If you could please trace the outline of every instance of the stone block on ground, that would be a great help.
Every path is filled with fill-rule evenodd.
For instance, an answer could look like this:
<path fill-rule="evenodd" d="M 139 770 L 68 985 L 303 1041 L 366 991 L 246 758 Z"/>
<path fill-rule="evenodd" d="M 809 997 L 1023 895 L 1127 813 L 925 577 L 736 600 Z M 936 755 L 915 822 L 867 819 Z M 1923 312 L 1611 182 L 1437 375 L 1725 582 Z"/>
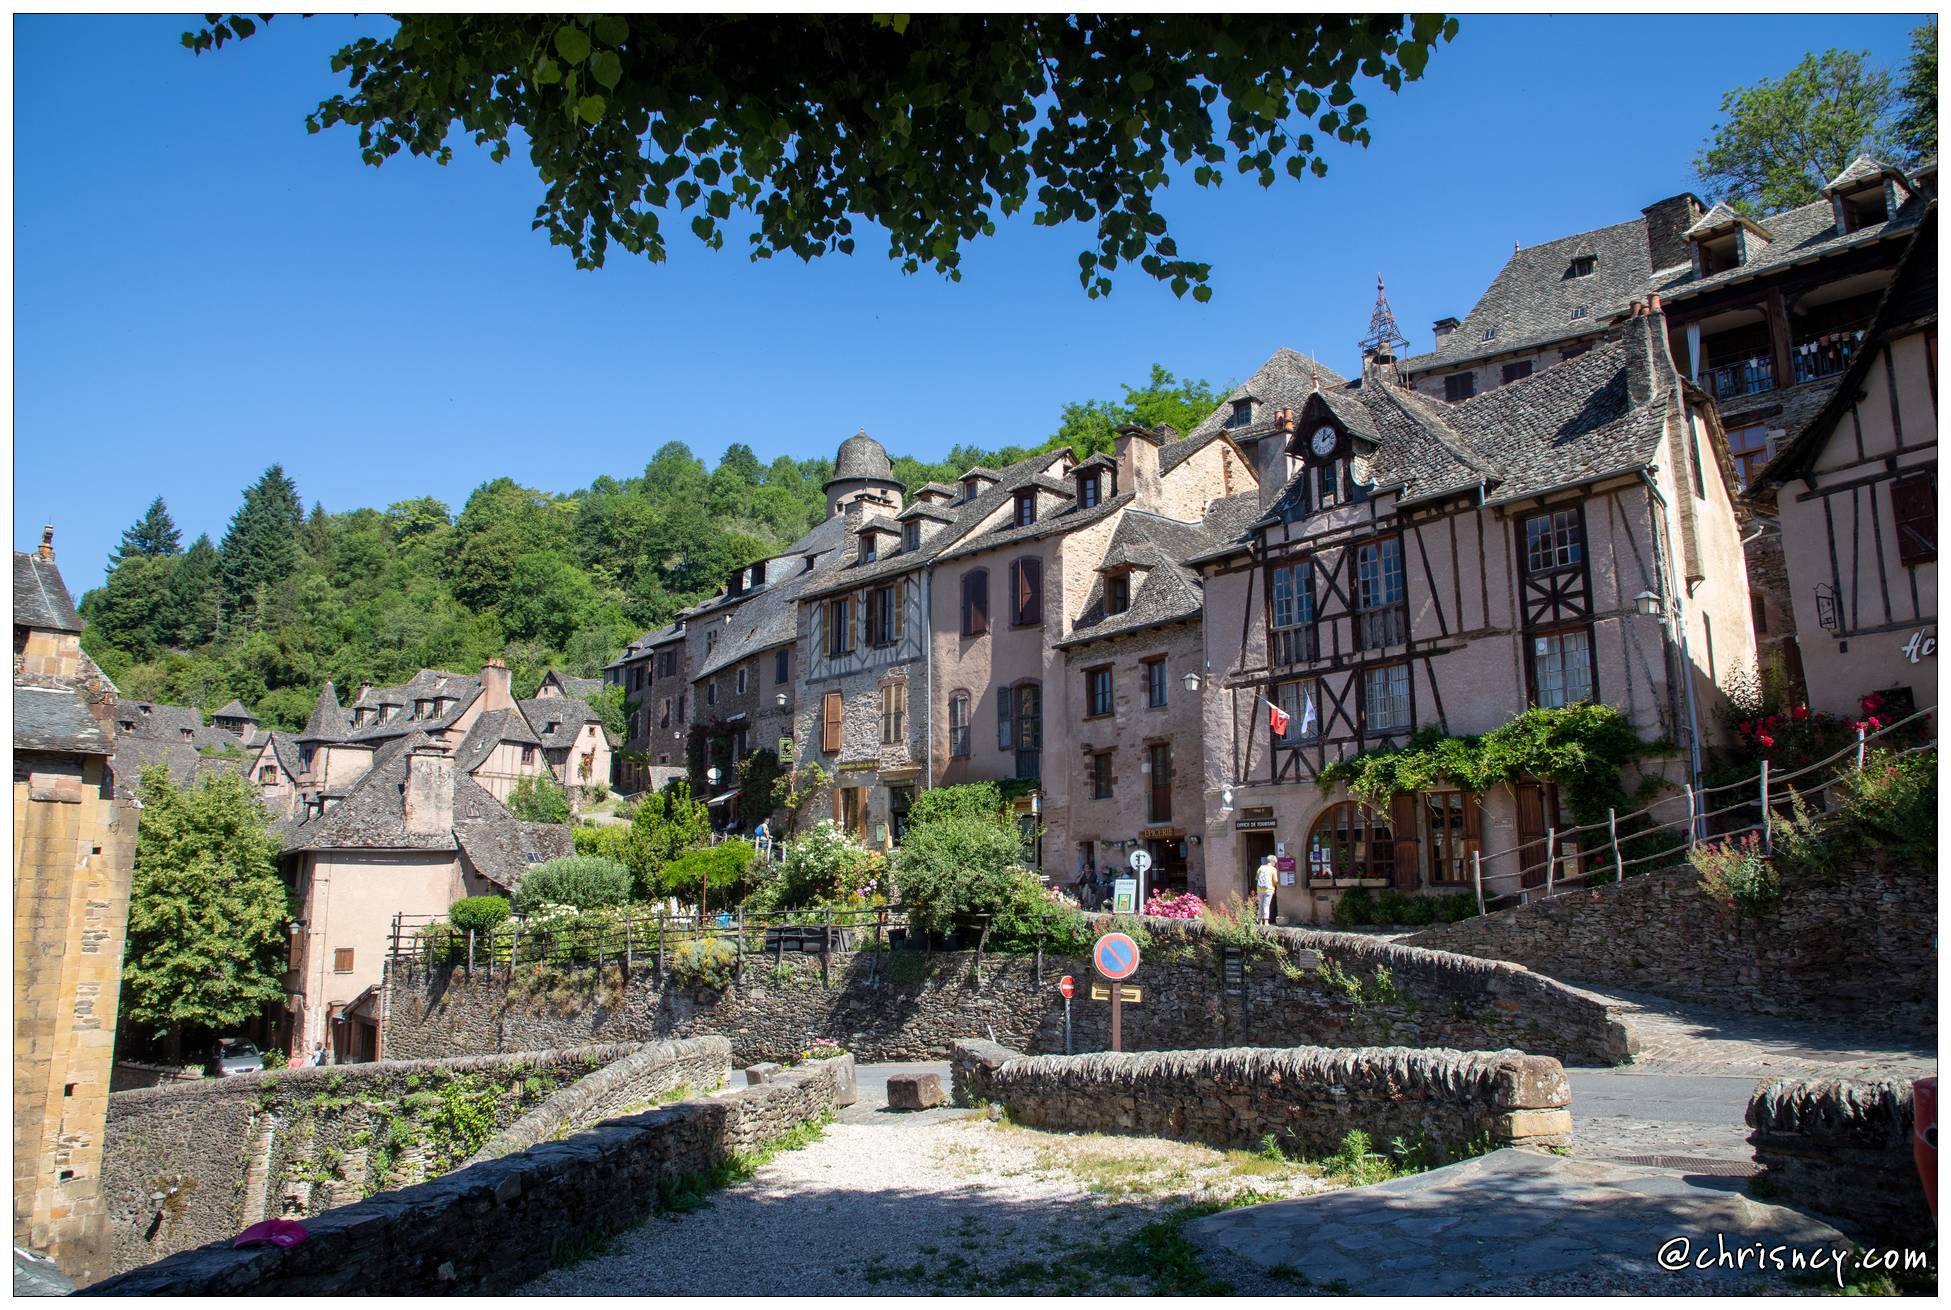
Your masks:
<path fill-rule="evenodd" d="M 783 1066 L 774 1062 L 760 1062 L 747 1067 L 745 1071 L 747 1086 L 758 1086 L 779 1075 L 783 1070 Z"/>
<path fill-rule="evenodd" d="M 849 1053 L 826 1061 L 834 1080 L 833 1102 L 836 1107 L 843 1108 L 855 1104 L 858 1099 L 856 1064 L 853 1054 Z"/>
<path fill-rule="evenodd" d="M 918 1110 L 936 1107 L 947 1103 L 938 1073 L 930 1073 L 894 1075 L 889 1078 L 887 1086 L 888 1108 L 898 1110 Z"/>

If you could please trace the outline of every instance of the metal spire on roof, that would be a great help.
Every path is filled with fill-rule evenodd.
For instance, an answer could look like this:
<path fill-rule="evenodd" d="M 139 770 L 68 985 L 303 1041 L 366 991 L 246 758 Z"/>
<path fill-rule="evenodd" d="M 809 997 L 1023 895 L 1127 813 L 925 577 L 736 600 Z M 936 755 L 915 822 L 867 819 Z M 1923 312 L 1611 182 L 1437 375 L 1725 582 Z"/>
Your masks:
<path fill-rule="evenodd" d="M 1366 335 L 1358 344 L 1364 357 L 1377 354 L 1393 355 L 1397 347 L 1406 347 L 1409 343 L 1407 338 L 1401 331 L 1387 300 L 1382 277 L 1378 273 L 1376 301 Z"/>

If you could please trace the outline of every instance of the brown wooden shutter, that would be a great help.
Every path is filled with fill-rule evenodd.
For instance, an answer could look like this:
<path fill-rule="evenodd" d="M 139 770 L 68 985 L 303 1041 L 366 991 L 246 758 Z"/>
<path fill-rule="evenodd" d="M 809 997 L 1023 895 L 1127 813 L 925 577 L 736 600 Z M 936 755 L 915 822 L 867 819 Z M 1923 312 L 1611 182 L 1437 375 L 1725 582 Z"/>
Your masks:
<path fill-rule="evenodd" d="M 988 576 L 987 570 L 979 569 L 963 576 L 963 634 L 973 636 L 986 634 L 989 630 Z"/>
<path fill-rule="evenodd" d="M 1543 786 L 1536 783 L 1522 783 L 1515 787 L 1522 885 L 1527 887 L 1543 885 L 1545 879 L 1545 799 Z"/>
<path fill-rule="evenodd" d="M 1935 500 L 1934 473 L 1926 471 L 1905 476 L 1892 483 L 1891 494 L 1900 563 L 1906 566 L 1933 560 L 1935 556 Z"/>
<path fill-rule="evenodd" d="M 828 692 L 823 698 L 822 749 L 825 753 L 837 753 L 841 748 L 843 699 L 840 692 Z"/>
<path fill-rule="evenodd" d="M 1462 853 L 1465 863 L 1464 873 L 1468 878 L 1472 863 L 1472 857 L 1482 850 L 1482 822 L 1481 799 L 1476 793 L 1466 790 L 1462 794 L 1464 832 L 1463 836 Z"/>
<path fill-rule="evenodd" d="M 1394 848 L 1394 886 L 1402 888 L 1414 888 L 1422 885 L 1419 836 L 1420 798 L 1415 792 L 1399 792 L 1391 797 L 1390 809 Z"/>
<path fill-rule="evenodd" d="M 1041 561 L 1034 559 L 1021 559 L 1013 564 L 1015 580 L 1014 592 L 1015 602 L 1014 622 L 1022 626 L 1036 626 L 1042 624 L 1041 603 Z"/>

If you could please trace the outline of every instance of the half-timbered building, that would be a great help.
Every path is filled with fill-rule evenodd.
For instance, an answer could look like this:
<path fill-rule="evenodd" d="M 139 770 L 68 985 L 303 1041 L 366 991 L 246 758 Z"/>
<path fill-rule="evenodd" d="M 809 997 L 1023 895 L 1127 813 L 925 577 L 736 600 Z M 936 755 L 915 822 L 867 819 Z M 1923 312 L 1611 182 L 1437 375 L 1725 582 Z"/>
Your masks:
<path fill-rule="evenodd" d="M 1327 763 L 1404 744 L 1420 731 L 1480 734 L 1533 707 L 1597 701 L 1621 708 L 1645 740 L 1679 743 L 1676 771 L 1696 768 L 1719 677 L 1755 657 L 1727 449 L 1711 400 L 1675 369 L 1657 300 L 1576 357 L 1454 405 L 1413 390 L 1395 364 L 1393 319 L 1372 342 L 1359 380 L 1326 382 L 1233 436 L 1255 448 L 1265 487 L 1260 517 L 1233 540 L 1194 559 L 1204 575 L 1209 704 L 1204 720 L 1209 891 L 1241 890 L 1264 854 L 1285 856 L 1277 910 L 1290 921 L 1323 921 L 1345 888 L 1467 889 L 1471 853 L 1508 850 L 1564 824 L 1552 786 L 1532 782 L 1480 797 L 1449 789 L 1399 796 L 1375 810 L 1315 781 Z"/>
<path fill-rule="evenodd" d="M 1784 542 L 1800 652 L 1814 709 L 1857 716 L 1864 696 L 1877 692 L 1893 715 L 1936 703 L 1936 216 L 1933 203 L 1841 382 L 1813 422 L 1763 469 L 1750 495 L 1778 517 Z"/>

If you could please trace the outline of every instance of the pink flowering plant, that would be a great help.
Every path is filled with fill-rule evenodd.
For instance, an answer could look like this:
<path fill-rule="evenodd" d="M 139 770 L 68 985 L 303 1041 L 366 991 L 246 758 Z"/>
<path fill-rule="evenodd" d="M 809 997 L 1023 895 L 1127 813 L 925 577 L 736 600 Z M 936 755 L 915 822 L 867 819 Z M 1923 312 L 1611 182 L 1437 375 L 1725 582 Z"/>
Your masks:
<path fill-rule="evenodd" d="M 1195 894 L 1188 892 L 1167 896 L 1154 892 L 1146 902 L 1143 913 L 1147 916 L 1190 920 L 1200 918 L 1206 907 L 1204 900 Z"/>

